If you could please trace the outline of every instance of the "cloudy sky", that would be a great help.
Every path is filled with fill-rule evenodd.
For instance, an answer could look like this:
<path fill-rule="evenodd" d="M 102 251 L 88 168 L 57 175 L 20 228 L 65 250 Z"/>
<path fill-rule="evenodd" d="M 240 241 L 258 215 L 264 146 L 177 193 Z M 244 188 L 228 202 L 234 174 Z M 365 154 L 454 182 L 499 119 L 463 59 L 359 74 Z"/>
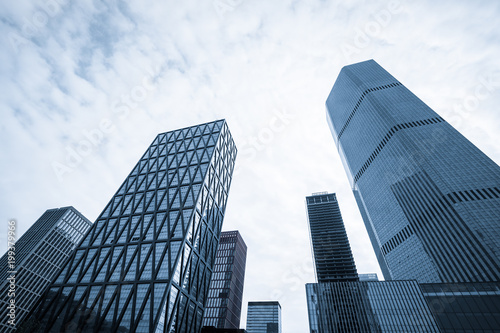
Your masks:
<path fill-rule="evenodd" d="M 498 112 L 500 101 L 500 6 L 498 1 L 271 1 L 240 0 L 178 1 L 79 1 L 75 5 L 66 0 L 0 2 L 0 147 L 2 154 L 0 161 L 0 219 L 5 225 L 0 231 L 2 253 L 6 248 L 7 220 L 17 218 L 19 237 L 46 209 L 73 205 L 93 222 L 157 133 L 226 117 L 239 151 L 224 223 L 224 230 L 239 229 L 248 246 L 242 327 L 246 325 L 246 302 L 254 300 L 278 300 L 282 303 L 283 333 L 307 332 L 308 326 L 304 283 L 314 281 L 304 197 L 318 191 L 336 192 L 359 272 L 380 272 L 326 121 L 325 100 L 342 66 L 373 58 L 494 160 L 500 163 L 500 116 Z"/>

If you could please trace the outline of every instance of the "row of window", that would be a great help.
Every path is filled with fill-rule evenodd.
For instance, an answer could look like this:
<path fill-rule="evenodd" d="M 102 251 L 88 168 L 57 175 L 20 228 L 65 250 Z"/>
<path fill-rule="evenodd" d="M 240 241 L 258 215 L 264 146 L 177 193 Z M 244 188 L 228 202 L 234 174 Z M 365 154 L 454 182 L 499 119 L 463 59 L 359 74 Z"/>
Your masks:
<path fill-rule="evenodd" d="M 34 248 L 39 245 L 39 243 L 49 235 L 54 226 L 66 215 L 71 208 L 67 207 L 66 208 L 54 209 L 49 209 L 17 240 L 15 248 L 16 248 L 16 265 L 19 266 L 26 260 L 30 261 L 29 256 Z M 6 279 L 8 278 L 9 274 L 7 269 L 2 269 L 0 272 L 0 283 L 6 283 Z M 8 254 L 6 252 L 0 259 L 0 267 L 7 267 Z"/>
<path fill-rule="evenodd" d="M 204 148 L 208 146 L 214 146 L 219 136 L 219 132 L 215 132 L 210 134 L 204 134 L 203 136 L 199 136 L 191 138 L 184 138 L 180 137 L 175 141 L 167 143 L 160 143 L 158 144 L 154 143 L 151 145 L 141 159 L 149 158 L 153 158 L 158 156 L 158 155 L 162 156 L 175 154 L 182 153 L 186 151 L 191 151 Z"/>
<path fill-rule="evenodd" d="M 83 231 L 84 232 L 89 228 L 91 223 L 69 210 L 59 221 L 51 232 L 46 233 L 44 240 L 40 242 L 29 257 L 18 265 L 16 279 L 16 306 L 19 309 L 23 308 L 29 311 L 34 304 L 38 301 L 41 292 L 45 290 L 61 267 L 62 264 L 66 262 L 71 252 L 75 247 L 77 242 L 81 240 Z M 7 289 L 8 285 L 4 285 L 2 296 L 7 299 Z M 0 310 L 3 318 L 7 318 L 7 313 L 3 314 L 9 309 L 5 308 Z M 20 321 L 25 312 L 21 312 L 16 315 L 17 320 Z M 68 237 L 68 232 L 72 233 L 72 237 Z"/>
<path fill-rule="evenodd" d="M 306 201 L 308 205 L 311 204 L 323 203 L 328 202 L 337 201 L 335 192 L 330 194 L 326 194 L 320 195 L 319 194 L 307 197 L 306 196 Z"/>
<path fill-rule="evenodd" d="M 222 125 L 224 124 L 223 130 L 227 130 L 227 125 L 222 121 L 218 121 L 216 122 L 189 127 L 184 129 L 180 129 L 164 133 L 158 134 L 158 135 L 153 142 L 153 145 L 160 143 L 172 142 L 193 137 L 194 136 L 199 136 L 221 131 Z"/>
<path fill-rule="evenodd" d="M 468 201 L 483 200 L 496 198 L 500 198 L 500 189 L 496 187 L 492 187 L 494 188 L 475 189 L 459 191 L 453 192 L 446 195 L 447 198 L 453 203 L 463 202 Z"/>
<path fill-rule="evenodd" d="M 393 192 L 414 231 L 419 234 L 419 238 L 425 245 L 427 253 L 434 260 L 436 268 L 444 281 L 491 281 L 500 280 L 500 269 L 492 255 L 478 239 L 461 217 L 450 204 L 443 204 L 443 194 L 426 173 L 422 171 L 406 178 L 392 186 Z"/>
<path fill-rule="evenodd" d="M 385 332 L 396 331 L 403 332 L 440 332 L 415 281 L 392 281 L 390 282 L 362 282 L 319 284 L 306 284 L 306 289 L 308 297 L 308 308 L 317 308 L 316 312 L 309 311 L 309 315 L 318 316 L 316 320 L 309 321 L 320 327 L 311 327 L 322 332 L 331 331 L 339 329 L 344 332 L 371 331 L 372 324 L 378 326 Z M 328 318 L 336 318 L 333 322 Z"/>
<path fill-rule="evenodd" d="M 402 243 L 412 235 L 414 234 L 414 232 L 413 228 L 409 225 L 407 225 L 382 246 L 381 249 L 383 255 L 386 255 L 391 252 L 391 251 Z"/>
<path fill-rule="evenodd" d="M 214 150 L 214 146 L 200 148 L 195 151 L 188 151 L 183 154 L 179 153 L 175 155 L 171 155 L 165 156 L 161 155 L 158 157 L 152 157 L 148 160 L 140 160 L 131 175 L 142 175 L 158 171 L 172 170 L 177 168 L 184 167 L 191 165 L 196 165 L 202 163 L 208 163 L 211 159 Z"/>
<path fill-rule="evenodd" d="M 135 192 L 141 192 L 146 190 L 155 190 L 159 188 L 174 187 L 178 186 L 179 184 L 186 185 L 193 183 L 198 183 L 202 182 L 209 168 L 209 164 L 204 162 L 204 163 L 199 164 L 188 167 L 181 167 L 164 171 L 152 171 L 148 174 L 134 175 L 130 175 L 125 181 L 117 194 L 122 195 L 126 193 L 131 194 Z"/>
<path fill-rule="evenodd" d="M 384 89 L 400 86 L 402 84 L 398 82 L 390 84 L 372 88 L 370 88 L 364 91 L 355 106 L 353 110 L 348 117 L 346 122 L 339 133 L 337 143 L 340 138 L 352 119 L 362 102 L 368 93 Z"/>
<path fill-rule="evenodd" d="M 433 124 L 439 123 L 445 121 L 440 117 L 434 117 L 436 118 L 431 118 L 418 121 L 414 121 L 406 123 L 399 124 L 392 127 L 373 152 L 357 173 L 354 178 L 354 182 L 358 181 L 366 170 L 371 164 L 379 154 L 396 132 L 400 130 L 405 129 Z"/>
<path fill-rule="evenodd" d="M 71 234 L 75 231 L 80 234 L 85 234 L 88 230 L 91 225 L 90 221 L 83 218 L 71 210 L 67 210 L 69 211 L 65 215 L 57 225 L 61 229 Z"/>

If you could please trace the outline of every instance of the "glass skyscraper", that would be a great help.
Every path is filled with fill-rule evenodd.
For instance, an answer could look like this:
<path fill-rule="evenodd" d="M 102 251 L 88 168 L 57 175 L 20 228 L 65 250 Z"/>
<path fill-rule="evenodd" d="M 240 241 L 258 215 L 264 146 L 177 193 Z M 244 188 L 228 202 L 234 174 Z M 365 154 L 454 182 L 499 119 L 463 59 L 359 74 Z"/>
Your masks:
<path fill-rule="evenodd" d="M 489 158 L 373 60 L 343 67 L 326 102 L 328 122 L 382 270 L 385 279 L 416 279 L 420 282 L 483 282 L 500 281 L 500 167 Z"/>
<path fill-rule="evenodd" d="M 281 318 L 281 306 L 279 302 L 275 301 L 262 301 L 260 302 L 248 302 L 247 317 L 247 322 L 246 329 L 248 333 L 282 333 Z"/>
<path fill-rule="evenodd" d="M 54 279 L 56 274 L 68 260 L 72 252 L 93 224 L 73 207 L 62 207 L 64 208 L 49 209 L 21 236 L 15 244 L 15 267 L 9 267 L 8 252 L 0 258 L 0 267 L 2 267 L 0 283 L 0 312 L 1 316 L 0 323 L 0 332 L 14 332 L 18 326 L 32 309 L 40 298 L 42 293 Z M 13 299 L 13 306 L 10 306 Z"/>
<path fill-rule="evenodd" d="M 238 231 L 227 231 L 221 233 L 214 267 L 206 304 L 203 322 L 203 326 L 212 326 L 216 328 L 239 329 L 240 323 L 241 312 L 246 260 L 247 246 Z"/>
<path fill-rule="evenodd" d="M 310 333 L 334 333 L 338 332 L 349 333 L 355 333 L 414 332 L 441 333 L 416 281 L 380 281 L 366 282 L 341 282 L 306 284 L 307 301 L 310 329 Z"/>
<path fill-rule="evenodd" d="M 307 211 L 316 275 L 318 282 L 358 281 L 358 276 L 356 268 L 340 211 L 335 193 L 320 192 L 306 197 Z"/>
<path fill-rule="evenodd" d="M 38 326 L 38 331 L 166 332 L 196 332 L 200 330 L 205 303 L 219 239 L 236 155 L 236 148 L 225 121 L 221 120 L 158 135 L 115 194 L 51 286 L 27 326 Z"/>
<path fill-rule="evenodd" d="M 431 311 L 434 315 L 442 333 L 478 333 L 491 332 L 495 333 L 500 332 L 500 282 L 486 282 L 482 283 L 457 283 L 421 284 L 420 287 Z"/>
<path fill-rule="evenodd" d="M 379 281 L 378 277 L 376 273 L 366 273 L 364 274 L 358 274 L 359 280 L 360 281 Z"/>
<path fill-rule="evenodd" d="M 310 333 L 337 332 L 355 333 L 360 332 L 374 333 L 393 332 L 439 332 L 438 328 L 416 281 L 379 282 L 375 274 L 363 274 L 361 282 L 357 273 L 348 239 L 335 194 L 323 192 L 306 197 L 307 207 L 316 272 L 318 283 L 306 284 L 306 290 Z"/>

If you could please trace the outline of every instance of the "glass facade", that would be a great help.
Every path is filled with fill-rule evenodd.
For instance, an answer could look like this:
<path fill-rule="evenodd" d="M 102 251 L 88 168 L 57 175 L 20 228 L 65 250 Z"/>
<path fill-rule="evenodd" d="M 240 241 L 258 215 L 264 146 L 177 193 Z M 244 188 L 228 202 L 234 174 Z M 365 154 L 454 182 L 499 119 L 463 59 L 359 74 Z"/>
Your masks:
<path fill-rule="evenodd" d="M 212 326 L 216 328 L 238 329 L 240 325 L 240 321 L 245 270 L 247 249 L 246 245 L 238 231 L 229 231 L 221 233 L 214 267 L 206 304 L 203 322 L 203 326 Z"/>
<path fill-rule="evenodd" d="M 440 328 L 442 333 L 500 333 L 500 282 L 490 283 L 464 283 L 442 284 L 421 284 L 420 286 L 431 311 L 432 311 Z"/>
<path fill-rule="evenodd" d="M 281 318 L 281 305 L 276 301 L 266 301 L 264 302 L 248 302 L 247 320 L 247 324 L 246 329 L 248 333 L 282 333 Z"/>
<path fill-rule="evenodd" d="M 369 282 L 339 282 L 306 284 L 307 301 L 310 329 L 310 333 L 331 333 L 340 332 L 344 333 L 357 332 L 371 333 L 398 332 L 431 332 L 440 333 L 439 329 L 416 281 L 373 281 Z"/>
<path fill-rule="evenodd" d="M 500 180 L 500 167 L 374 61 L 371 60 L 344 67 L 341 71 L 326 102 L 328 122 L 382 270 L 385 279 L 416 279 L 422 283 L 451 282 L 484 282 L 500 280 Z"/>
<path fill-rule="evenodd" d="M 357 281 L 358 277 L 356 268 L 342 218 L 335 193 L 330 194 L 322 192 L 306 197 L 307 211 L 316 274 L 317 282 Z"/>
<path fill-rule="evenodd" d="M 225 121 L 221 120 L 209 123 L 159 134 L 115 194 L 51 286 L 32 317 L 40 331 L 177 332 L 195 332 L 200 330 L 205 303 L 219 239 L 236 155 L 236 148 Z"/>
<path fill-rule="evenodd" d="M 359 281 L 379 281 L 378 277 L 376 273 L 368 273 L 364 274 L 359 274 Z"/>
<path fill-rule="evenodd" d="M 34 307 L 43 292 L 54 279 L 56 274 L 68 260 L 70 255 L 76 246 L 91 227 L 92 223 L 73 207 L 66 207 L 55 209 L 49 209 L 21 236 L 15 244 L 15 267 L 8 267 L 8 252 L 0 258 L 0 268 L 2 266 L 0 290 L 0 332 L 14 332 L 17 327 Z M 14 325 L 9 322 L 11 318 L 9 306 L 11 300 L 15 300 L 15 316 Z M 10 296 L 10 280 L 6 280 L 14 275 L 14 295 Z M 8 273 L 12 270 L 16 273 Z"/>
<path fill-rule="evenodd" d="M 202 328 L 201 333 L 246 333 L 248 332 L 244 329 L 234 329 L 218 328 L 211 326 L 206 326 Z"/>

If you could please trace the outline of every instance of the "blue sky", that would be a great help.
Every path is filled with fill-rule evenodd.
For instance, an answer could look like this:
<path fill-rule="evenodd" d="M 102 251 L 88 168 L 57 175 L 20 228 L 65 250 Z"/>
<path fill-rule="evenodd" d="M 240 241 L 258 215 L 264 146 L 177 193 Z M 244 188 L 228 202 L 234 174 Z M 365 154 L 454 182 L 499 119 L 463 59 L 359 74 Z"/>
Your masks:
<path fill-rule="evenodd" d="M 314 281 L 305 209 L 305 196 L 318 191 L 336 192 L 359 272 L 380 272 L 326 121 L 325 100 L 342 66 L 373 58 L 495 161 L 500 162 L 500 125 L 498 109 L 500 101 L 500 4 L 496 1 L 278 1 L 222 0 L 174 2 L 170 1 L 80 1 L 75 5 L 66 0 L 2 2 L 0 6 L 0 120 L 1 177 L 0 218 L 6 226 L 0 229 L 2 252 L 6 249 L 7 220 L 17 218 L 20 236 L 46 209 L 73 205 L 93 222 L 157 133 L 226 117 L 239 151 L 224 224 L 224 230 L 239 229 L 248 246 L 242 327 L 246 326 L 246 302 L 256 300 L 278 300 L 282 303 L 284 331 L 292 333 L 308 331 L 304 283 Z"/>

